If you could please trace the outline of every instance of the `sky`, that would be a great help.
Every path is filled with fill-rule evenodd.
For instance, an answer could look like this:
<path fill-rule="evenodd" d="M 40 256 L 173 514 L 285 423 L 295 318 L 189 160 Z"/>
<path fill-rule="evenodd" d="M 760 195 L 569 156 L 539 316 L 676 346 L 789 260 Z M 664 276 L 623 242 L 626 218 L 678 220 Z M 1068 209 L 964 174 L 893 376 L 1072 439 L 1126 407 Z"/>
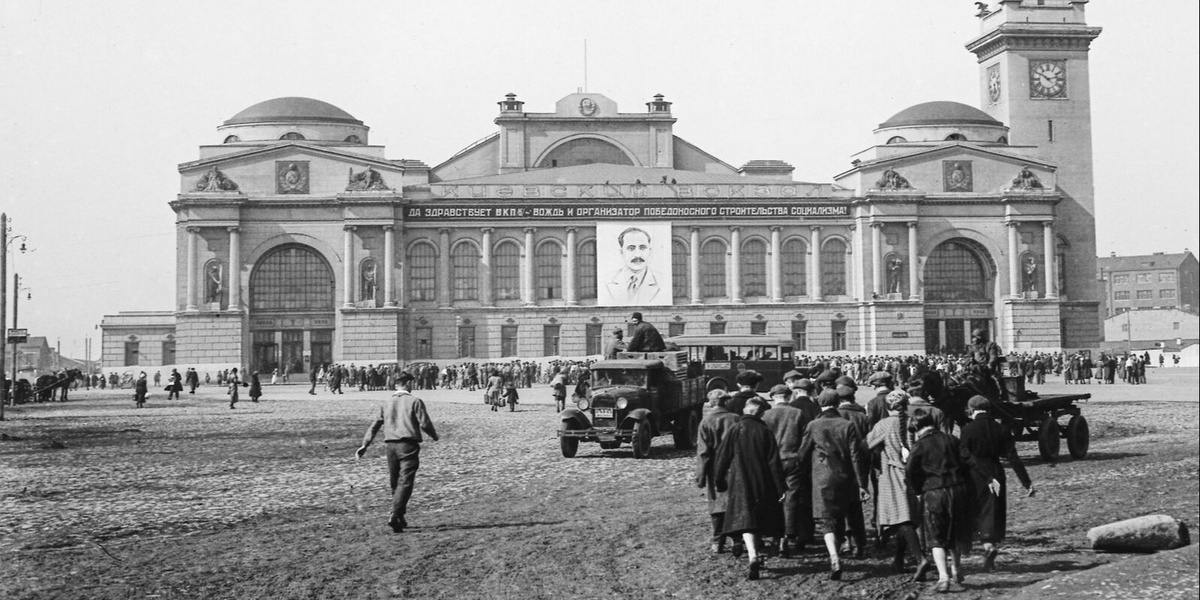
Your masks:
<path fill-rule="evenodd" d="M 674 102 L 675 134 L 736 166 L 753 159 L 782 159 L 795 166 L 795 179 L 825 183 L 849 167 L 850 155 L 870 146 L 876 126 L 907 106 L 937 99 L 980 105 L 977 62 L 963 46 L 980 32 L 972 0 L 757 1 L 659 0 L 461 2 L 435 1 L 326 2 L 322 0 L 173 2 L 0 0 L 0 210 L 7 213 L 15 240 L 9 263 L 9 327 L 13 269 L 23 276 L 19 325 L 60 345 L 64 355 L 83 358 L 85 337 L 98 353 L 101 316 L 121 311 L 174 309 L 175 225 L 169 203 L 179 191 L 178 164 L 198 158 L 198 146 L 222 141 L 215 127 L 249 105 L 278 96 L 305 96 L 331 102 L 368 124 L 372 145 L 385 145 L 389 159 L 419 159 L 434 167 L 468 144 L 493 133 L 498 101 L 512 91 L 530 112 L 552 112 L 556 100 L 581 88 L 611 97 L 623 112 L 640 112 L 656 92 Z M 1200 152 L 1198 3 L 1191 0 L 1095 1 L 1086 5 L 1088 24 L 1105 28 L 1090 53 L 1098 253 L 1195 252 L 1200 243 Z"/>

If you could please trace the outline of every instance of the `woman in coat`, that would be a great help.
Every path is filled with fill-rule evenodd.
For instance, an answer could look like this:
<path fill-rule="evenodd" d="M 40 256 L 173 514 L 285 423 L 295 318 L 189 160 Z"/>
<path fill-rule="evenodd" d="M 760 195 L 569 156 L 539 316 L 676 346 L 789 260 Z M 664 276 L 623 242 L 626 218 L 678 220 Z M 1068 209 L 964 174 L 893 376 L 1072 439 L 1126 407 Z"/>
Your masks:
<path fill-rule="evenodd" d="M 823 533 L 830 560 L 830 579 L 840 580 L 841 568 L 838 552 L 840 544 L 838 538 L 844 531 L 850 507 L 867 497 L 867 472 L 863 469 L 862 444 L 852 422 L 841 417 L 838 411 L 839 399 L 835 390 L 825 390 L 818 398 L 822 413 L 806 427 L 799 451 L 801 462 L 811 461 L 812 481 L 812 498 L 814 522 Z"/>
<path fill-rule="evenodd" d="M 764 537 L 778 537 L 783 534 L 785 522 L 782 507 L 783 496 L 787 489 L 775 435 L 760 417 L 769 407 L 767 401 L 756 396 L 747 400 L 742 415 L 727 433 L 719 448 L 715 473 L 716 490 L 727 490 L 727 501 L 722 533 L 726 535 L 742 535 L 748 554 L 749 564 L 748 579 L 757 580 L 764 560 L 758 554 L 758 541 Z"/>
<path fill-rule="evenodd" d="M 716 389 L 708 393 L 709 404 L 705 406 L 707 411 L 698 428 L 696 451 L 697 461 L 695 474 L 697 486 L 705 490 L 712 525 L 711 548 L 713 553 L 720 553 L 724 551 L 726 537 L 723 533 L 727 496 L 724 491 L 717 491 L 715 483 L 715 472 L 717 452 L 727 432 L 737 421 L 738 417 L 725 408 L 730 395 L 724 390 Z"/>
<path fill-rule="evenodd" d="M 973 484 L 973 504 L 976 511 L 975 531 L 984 547 L 983 571 L 992 571 L 998 551 L 996 545 L 1003 540 L 1006 534 L 1006 477 L 1000 458 L 1005 458 L 1029 495 L 1034 493 L 1030 478 L 1015 448 L 1014 440 L 1009 429 L 988 417 L 990 402 L 982 396 L 975 396 L 968 400 L 968 410 L 972 420 L 962 429 L 961 442 L 963 450 L 972 457 L 971 477 Z"/>
<path fill-rule="evenodd" d="M 135 392 L 134 397 L 136 408 L 144 408 L 144 406 L 148 392 L 148 384 L 147 375 L 143 370 L 135 382 L 134 387 Z"/>
<path fill-rule="evenodd" d="M 242 383 L 239 377 L 237 368 L 233 368 L 230 372 L 226 379 L 228 385 L 230 400 L 230 408 L 234 409 L 235 405 L 239 398 L 239 387 L 247 385 Z"/>
<path fill-rule="evenodd" d="M 881 471 L 878 479 L 876 513 L 878 525 L 884 537 L 897 537 L 896 550 L 892 566 L 895 572 L 903 571 L 905 550 L 919 563 L 912 581 L 922 581 L 931 564 L 924 553 L 914 525 L 920 522 L 920 512 L 916 497 L 905 481 L 905 463 L 908 456 L 906 425 L 908 394 L 902 390 L 894 390 L 887 394 L 886 401 L 888 416 L 878 422 L 867 436 L 868 449 L 881 451 Z"/>
<path fill-rule="evenodd" d="M 496 413 L 503 404 L 502 394 L 504 387 L 504 383 L 497 370 L 493 368 L 490 372 L 485 391 L 485 397 L 486 403 L 490 405 L 490 410 Z"/>
<path fill-rule="evenodd" d="M 906 482 L 920 496 L 923 506 L 922 519 L 926 542 L 930 546 L 939 574 L 939 580 L 934 589 L 940 593 L 949 592 L 951 577 L 962 584 L 961 554 L 969 548 L 972 532 L 972 516 L 970 509 L 969 467 L 972 460 L 970 455 L 961 451 L 958 439 L 937 429 L 933 417 L 924 410 L 918 410 L 914 415 L 911 428 L 916 430 L 916 441 L 906 465 Z M 947 549 L 953 560 L 951 564 L 947 563 Z"/>
<path fill-rule="evenodd" d="M 248 394 L 253 402 L 257 403 L 259 398 L 262 396 L 262 388 L 258 372 L 253 372 L 251 375 L 251 380 L 249 386 Z"/>

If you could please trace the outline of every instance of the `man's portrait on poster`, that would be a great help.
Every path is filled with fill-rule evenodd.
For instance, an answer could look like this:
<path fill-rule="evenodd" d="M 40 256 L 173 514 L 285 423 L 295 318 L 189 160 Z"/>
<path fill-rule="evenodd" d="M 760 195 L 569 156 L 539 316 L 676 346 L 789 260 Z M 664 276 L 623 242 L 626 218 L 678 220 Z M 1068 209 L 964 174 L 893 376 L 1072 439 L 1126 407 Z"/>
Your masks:
<path fill-rule="evenodd" d="M 669 224 L 653 223 L 605 223 L 606 227 L 597 226 L 597 244 L 601 275 L 597 291 L 600 305 L 623 306 L 669 305 L 672 299 L 671 273 L 660 268 L 660 264 L 669 265 Z M 667 256 L 667 261 L 658 257 Z"/>

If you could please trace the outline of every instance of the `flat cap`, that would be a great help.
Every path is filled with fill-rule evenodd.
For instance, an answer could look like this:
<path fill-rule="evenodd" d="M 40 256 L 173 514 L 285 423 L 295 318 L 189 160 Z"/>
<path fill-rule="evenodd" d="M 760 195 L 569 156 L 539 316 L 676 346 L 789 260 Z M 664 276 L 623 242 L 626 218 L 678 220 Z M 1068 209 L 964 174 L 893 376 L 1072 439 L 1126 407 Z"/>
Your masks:
<path fill-rule="evenodd" d="M 852 378 L 848 376 L 841 376 L 836 379 L 835 385 L 839 387 L 843 386 L 853 388 L 851 389 L 857 390 L 858 386 L 857 382 Z"/>
<path fill-rule="evenodd" d="M 791 389 L 785 385 L 781 384 L 777 384 L 770 389 L 769 394 L 770 396 L 774 396 L 780 394 L 790 397 L 791 393 Z"/>
<path fill-rule="evenodd" d="M 795 370 L 791 370 L 783 375 L 783 380 L 786 381 L 803 378 L 802 374 Z"/>
<path fill-rule="evenodd" d="M 803 390 L 812 390 L 814 386 L 813 382 L 809 379 L 806 378 L 802 378 L 797 382 L 796 387 Z"/>
<path fill-rule="evenodd" d="M 881 384 L 886 385 L 891 384 L 893 378 L 891 374 L 885 371 L 879 371 L 874 373 L 869 377 L 868 382 L 871 385 Z"/>
<path fill-rule="evenodd" d="M 840 400 L 836 392 L 827 389 L 818 396 L 818 403 L 822 409 L 836 408 L 840 402 Z"/>

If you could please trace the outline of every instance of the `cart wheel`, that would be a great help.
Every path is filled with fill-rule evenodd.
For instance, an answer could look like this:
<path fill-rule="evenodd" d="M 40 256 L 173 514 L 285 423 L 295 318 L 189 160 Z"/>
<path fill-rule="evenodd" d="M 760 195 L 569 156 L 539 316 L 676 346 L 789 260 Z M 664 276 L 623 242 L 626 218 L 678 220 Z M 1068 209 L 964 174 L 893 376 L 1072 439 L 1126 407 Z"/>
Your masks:
<path fill-rule="evenodd" d="M 1076 415 L 1071 418 L 1067 426 L 1067 444 L 1070 455 L 1075 459 L 1083 459 L 1087 454 L 1090 443 L 1090 436 L 1088 424 L 1085 418 L 1081 415 Z"/>
<path fill-rule="evenodd" d="M 648 422 L 644 421 L 637 421 L 634 425 L 631 440 L 631 444 L 634 458 L 637 459 L 647 458 L 649 456 L 652 440 L 650 425 Z"/>
<path fill-rule="evenodd" d="M 1060 451 L 1061 436 L 1060 429 L 1054 416 L 1048 416 L 1042 424 L 1038 433 L 1038 445 L 1040 454 L 1045 461 L 1055 461 Z"/>
<path fill-rule="evenodd" d="M 574 458 L 577 452 L 579 444 L 579 438 L 560 436 L 560 443 L 562 455 L 566 458 Z M 568 431 L 570 428 L 565 420 L 560 426 L 560 431 Z"/>

